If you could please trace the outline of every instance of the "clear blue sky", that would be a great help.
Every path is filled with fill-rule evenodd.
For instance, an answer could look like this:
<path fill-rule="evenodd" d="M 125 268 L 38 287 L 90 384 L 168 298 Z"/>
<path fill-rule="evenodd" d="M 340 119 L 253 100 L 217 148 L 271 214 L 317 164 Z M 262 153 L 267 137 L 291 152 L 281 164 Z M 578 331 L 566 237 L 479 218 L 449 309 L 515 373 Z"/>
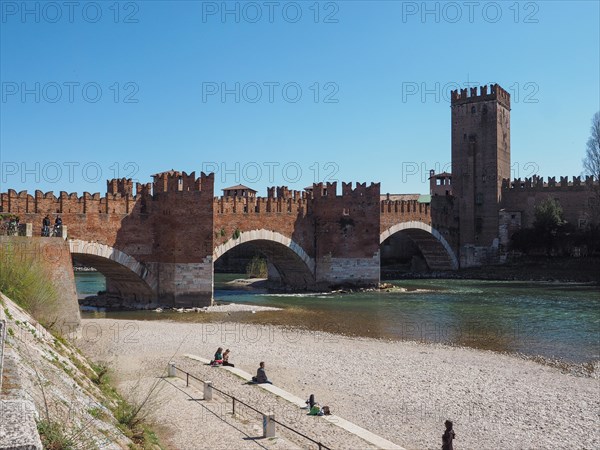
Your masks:
<path fill-rule="evenodd" d="M 106 178 L 132 176 L 142 182 L 151 181 L 151 174 L 172 168 L 189 172 L 218 167 L 216 189 L 241 182 L 265 195 L 267 185 L 285 185 L 298 189 L 325 178 L 347 181 L 381 181 L 383 192 L 401 193 L 428 192 L 427 170 L 444 168 L 450 161 L 450 124 L 449 89 L 471 83 L 497 82 L 512 93 L 512 158 L 514 175 L 580 175 L 592 116 L 600 107 L 600 10 L 598 1 L 486 2 L 428 2 L 370 1 L 310 2 L 226 2 L 231 13 L 223 15 L 223 2 L 178 1 L 106 2 L 27 2 L 1 1 L 1 79 L 2 85 L 0 137 L 2 170 L 0 189 L 106 192 Z"/>

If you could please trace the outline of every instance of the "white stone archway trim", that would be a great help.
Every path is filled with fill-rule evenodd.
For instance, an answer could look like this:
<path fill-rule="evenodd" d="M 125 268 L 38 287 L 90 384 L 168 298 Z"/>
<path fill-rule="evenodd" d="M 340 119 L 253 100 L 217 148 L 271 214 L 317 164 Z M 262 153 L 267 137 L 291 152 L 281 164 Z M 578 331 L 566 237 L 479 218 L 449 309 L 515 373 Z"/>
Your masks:
<path fill-rule="evenodd" d="M 442 244 L 451 260 L 452 267 L 455 271 L 460 267 L 456 256 L 450 245 L 440 233 L 436 229 L 425 223 L 416 221 L 409 221 L 393 225 L 393 226 L 381 233 L 380 238 L 380 244 L 381 244 L 392 235 L 400 231 L 408 229 L 419 229 L 427 232 L 437 239 Z"/>
<path fill-rule="evenodd" d="M 306 265 L 310 272 L 314 274 L 315 264 L 313 259 L 303 250 L 301 246 L 289 238 L 277 232 L 263 229 L 255 230 L 241 232 L 240 236 L 236 239 L 231 239 L 224 243 L 216 247 L 213 253 L 213 261 L 215 261 L 226 252 L 239 245 L 244 243 L 258 240 L 262 240 L 276 242 L 288 248 L 296 254 Z"/>
<path fill-rule="evenodd" d="M 113 261 L 128 268 L 148 284 L 151 289 L 156 291 L 157 287 L 157 282 L 155 278 L 142 263 L 139 262 L 134 258 L 119 250 L 104 244 L 79 240 L 69 240 L 70 253 L 92 255 L 102 257 Z"/>

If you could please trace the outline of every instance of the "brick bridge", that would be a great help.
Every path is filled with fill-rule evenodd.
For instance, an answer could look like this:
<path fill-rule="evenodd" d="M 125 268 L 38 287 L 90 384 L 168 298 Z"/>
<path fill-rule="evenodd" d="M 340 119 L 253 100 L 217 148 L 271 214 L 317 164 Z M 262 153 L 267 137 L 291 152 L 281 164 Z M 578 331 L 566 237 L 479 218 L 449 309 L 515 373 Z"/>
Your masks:
<path fill-rule="evenodd" d="M 135 301 L 153 300 L 180 305 L 205 305 L 211 303 L 213 288 L 213 263 L 231 248 L 249 243 L 260 250 L 277 270 L 283 284 L 297 290 L 313 290 L 344 286 L 368 286 L 378 284 L 380 276 L 380 245 L 391 236 L 401 232 L 416 242 L 431 270 L 450 270 L 459 268 L 451 236 L 445 238 L 432 223 L 431 204 L 408 200 L 389 200 L 381 197 L 379 184 L 342 183 L 342 193 L 338 195 L 336 183 L 314 184 L 312 191 L 290 191 L 285 187 L 269 188 L 267 197 L 214 197 L 214 174 L 199 176 L 172 171 L 155 175 L 153 183 L 143 184 L 137 183 L 134 196 L 132 179 L 109 179 L 106 196 L 86 193 L 81 196 L 61 192 L 59 196 L 38 191 L 32 196 L 25 191 L 17 193 L 13 190 L 1 194 L 0 212 L 20 215 L 21 223 L 34 223 L 34 234 L 38 234 L 44 216 L 60 214 L 67 228 L 71 253 L 78 262 L 96 268 L 107 277 L 107 291 Z M 440 226 L 444 225 L 444 214 L 439 214 Z"/>

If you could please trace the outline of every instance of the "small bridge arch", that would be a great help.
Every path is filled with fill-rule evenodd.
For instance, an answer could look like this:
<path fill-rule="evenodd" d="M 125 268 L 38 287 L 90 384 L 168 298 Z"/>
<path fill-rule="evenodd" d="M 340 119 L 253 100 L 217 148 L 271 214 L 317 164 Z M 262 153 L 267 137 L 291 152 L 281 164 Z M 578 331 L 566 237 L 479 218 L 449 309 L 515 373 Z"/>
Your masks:
<path fill-rule="evenodd" d="M 397 233 L 402 232 L 415 242 L 421 251 L 428 265 L 431 270 L 457 270 L 459 266 L 458 260 L 453 250 L 450 245 L 442 235 L 436 229 L 425 223 L 416 221 L 408 221 L 400 223 L 394 225 L 382 232 L 380 236 L 380 246 L 387 239 Z"/>
<path fill-rule="evenodd" d="M 300 245 L 288 237 L 275 231 L 263 229 L 241 232 L 237 239 L 231 239 L 215 248 L 213 254 L 213 262 L 233 248 L 243 244 L 254 244 L 258 250 L 266 255 L 268 260 L 278 271 L 284 284 L 297 289 L 310 289 L 314 284 L 315 262 Z"/>
<path fill-rule="evenodd" d="M 150 300 L 156 298 L 158 283 L 156 279 L 146 266 L 124 252 L 105 244 L 80 240 L 69 240 L 69 248 L 72 256 L 79 262 L 87 266 L 95 268 L 107 278 L 107 287 L 110 282 L 110 291 L 114 291 L 125 298 L 129 298 L 137 300 Z"/>

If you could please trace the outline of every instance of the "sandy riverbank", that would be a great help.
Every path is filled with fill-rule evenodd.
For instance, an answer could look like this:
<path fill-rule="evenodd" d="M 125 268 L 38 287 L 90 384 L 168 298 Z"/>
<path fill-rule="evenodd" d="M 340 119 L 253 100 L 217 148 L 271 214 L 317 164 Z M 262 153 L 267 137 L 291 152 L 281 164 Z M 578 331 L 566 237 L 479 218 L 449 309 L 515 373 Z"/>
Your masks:
<path fill-rule="evenodd" d="M 598 363 L 594 377 L 579 377 L 562 373 L 557 369 L 515 357 L 477 350 L 407 342 L 393 342 L 238 323 L 180 323 L 157 321 L 119 321 L 108 319 L 90 319 L 82 321 L 89 339 L 78 342 L 85 353 L 94 359 L 111 361 L 123 381 L 131 379 L 141 366 L 162 368 L 175 353 L 177 359 L 187 352 L 210 358 L 219 344 L 232 350 L 231 361 L 248 372 L 254 372 L 259 361 L 266 361 L 268 375 L 277 385 L 303 398 L 314 392 L 318 401 L 331 407 L 334 413 L 407 448 L 440 448 L 444 419 L 451 418 L 455 423 L 455 449 L 540 448 L 598 448 L 600 444 L 600 423 L 597 412 L 600 405 Z"/>
<path fill-rule="evenodd" d="M 80 311 L 92 311 L 105 312 L 109 310 L 121 311 L 130 310 L 153 311 L 157 313 L 168 312 L 188 313 L 243 312 L 279 311 L 281 308 L 248 304 L 228 303 L 217 303 L 213 305 L 205 307 L 201 307 L 179 308 L 175 307 L 163 306 L 156 304 L 141 304 L 129 303 L 128 309 L 120 308 L 110 308 L 86 305 L 85 302 L 80 300 Z"/>

